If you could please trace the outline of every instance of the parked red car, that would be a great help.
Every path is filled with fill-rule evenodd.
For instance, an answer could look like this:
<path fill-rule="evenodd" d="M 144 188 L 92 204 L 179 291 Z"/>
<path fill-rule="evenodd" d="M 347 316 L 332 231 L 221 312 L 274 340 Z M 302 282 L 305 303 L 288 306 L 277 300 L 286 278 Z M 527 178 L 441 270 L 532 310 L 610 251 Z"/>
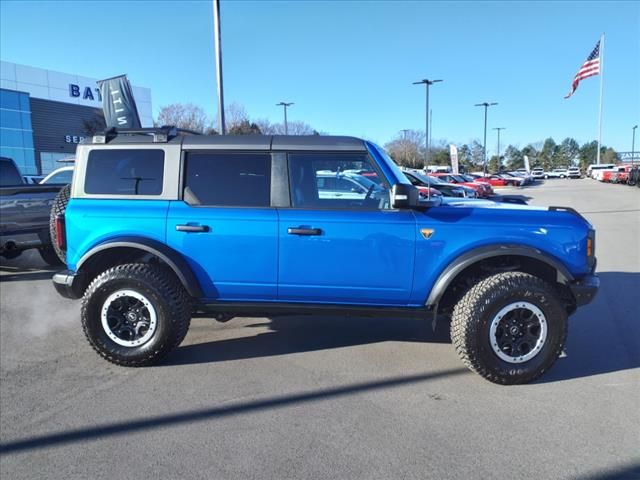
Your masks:
<path fill-rule="evenodd" d="M 504 179 L 496 175 L 489 175 L 485 177 L 478 175 L 473 175 L 476 182 L 480 182 L 487 183 L 492 186 L 507 186 L 508 182 Z"/>
<path fill-rule="evenodd" d="M 474 182 L 479 184 L 485 189 L 486 195 L 486 196 L 490 196 L 494 194 L 494 191 L 492 187 L 489 183 L 485 182 L 478 182 L 476 178 L 475 178 L 471 175 L 464 174 L 460 174 L 460 176 L 466 180 L 468 182 Z"/>
<path fill-rule="evenodd" d="M 488 196 L 490 194 L 486 186 L 481 183 L 473 181 L 469 181 L 462 176 L 458 174 L 444 173 L 431 173 L 430 176 L 438 178 L 449 183 L 458 184 L 474 189 L 479 197 L 483 198 Z"/>
<path fill-rule="evenodd" d="M 606 183 L 610 183 L 616 180 L 617 179 L 618 171 L 608 170 L 603 172 L 602 177 L 602 182 Z"/>
<path fill-rule="evenodd" d="M 630 171 L 632 170 L 632 166 L 630 165 L 626 165 L 621 168 L 623 169 L 618 169 L 618 172 L 613 172 L 618 174 L 615 180 L 615 183 L 619 183 L 624 184 L 628 183 Z M 613 179 L 612 177 L 612 181 L 614 181 Z"/>

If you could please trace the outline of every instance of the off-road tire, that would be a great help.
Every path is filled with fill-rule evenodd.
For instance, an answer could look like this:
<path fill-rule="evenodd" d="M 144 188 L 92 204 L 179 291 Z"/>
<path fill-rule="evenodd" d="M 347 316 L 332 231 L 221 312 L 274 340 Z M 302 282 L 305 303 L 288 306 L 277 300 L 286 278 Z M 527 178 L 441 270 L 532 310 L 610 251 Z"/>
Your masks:
<path fill-rule="evenodd" d="M 138 263 L 116 266 L 102 273 L 91 282 L 83 297 L 81 312 L 81 319 L 84 332 L 90 344 L 103 358 L 117 365 L 132 367 L 147 366 L 155 364 L 181 343 L 186 335 L 190 324 L 192 307 L 191 299 L 171 270 L 161 265 Z M 122 346 L 113 341 L 102 326 L 101 313 L 105 300 L 113 293 L 123 289 L 132 290 L 145 296 L 152 304 L 157 316 L 157 327 L 153 335 L 147 342 L 135 347 Z"/>
<path fill-rule="evenodd" d="M 54 267 L 63 265 L 63 264 L 53 246 L 49 246 L 38 249 L 39 253 L 43 261 L 49 265 Z"/>
<path fill-rule="evenodd" d="M 71 185 L 65 185 L 58 193 L 55 198 L 51 208 L 49 226 L 50 235 L 52 246 L 56 254 L 62 263 L 66 265 L 66 251 L 62 250 L 58 245 L 56 226 L 56 217 L 59 215 L 64 215 L 70 196 L 70 191 Z"/>
<path fill-rule="evenodd" d="M 567 334 L 567 313 L 557 294 L 551 286 L 540 278 L 521 272 L 507 272 L 490 276 L 480 281 L 465 294 L 454 308 L 451 325 L 451 338 L 457 352 L 466 366 L 486 379 L 497 384 L 508 385 L 527 383 L 539 377 L 552 366 L 563 350 Z M 547 328 L 547 337 L 539 352 L 532 358 L 522 363 L 511 363 L 499 358 L 492 348 L 489 335 L 491 322 L 500 310 L 513 302 L 528 302 L 540 309 L 546 318 Z"/>

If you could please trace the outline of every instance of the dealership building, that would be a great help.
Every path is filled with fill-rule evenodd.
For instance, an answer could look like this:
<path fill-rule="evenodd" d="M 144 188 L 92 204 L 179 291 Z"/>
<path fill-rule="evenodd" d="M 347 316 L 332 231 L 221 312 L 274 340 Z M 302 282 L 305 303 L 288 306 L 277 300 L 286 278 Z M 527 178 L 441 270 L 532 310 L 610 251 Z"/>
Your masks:
<path fill-rule="evenodd" d="M 58 161 L 73 157 L 77 143 L 97 130 L 104 128 L 104 117 L 102 111 L 102 98 L 95 79 L 76 74 L 64 73 L 1 61 L 0 66 L 0 156 L 13 159 L 23 174 L 46 174 L 63 165 Z M 135 100 L 142 126 L 149 127 L 153 125 L 150 89 L 132 85 Z"/>

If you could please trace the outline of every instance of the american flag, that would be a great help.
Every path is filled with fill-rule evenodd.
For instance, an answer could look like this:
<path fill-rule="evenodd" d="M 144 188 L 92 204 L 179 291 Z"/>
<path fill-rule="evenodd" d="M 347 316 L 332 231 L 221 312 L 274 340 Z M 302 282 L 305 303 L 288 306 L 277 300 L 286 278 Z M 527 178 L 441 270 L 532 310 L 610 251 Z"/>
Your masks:
<path fill-rule="evenodd" d="M 580 68 L 576 74 L 573 81 L 571 91 L 564 97 L 565 99 L 571 97 L 576 90 L 581 80 L 600 73 L 600 41 L 598 41 L 594 49 L 589 55 L 584 63 Z"/>

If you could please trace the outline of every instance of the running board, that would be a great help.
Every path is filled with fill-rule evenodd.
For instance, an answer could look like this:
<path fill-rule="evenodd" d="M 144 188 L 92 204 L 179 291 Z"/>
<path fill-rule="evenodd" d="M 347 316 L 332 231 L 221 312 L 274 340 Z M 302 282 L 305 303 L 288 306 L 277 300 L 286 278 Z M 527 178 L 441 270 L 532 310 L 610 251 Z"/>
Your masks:
<path fill-rule="evenodd" d="M 324 304 L 282 303 L 259 302 L 215 302 L 217 303 L 200 304 L 195 307 L 196 314 L 215 317 L 221 313 L 252 317 L 288 315 L 319 315 L 373 317 L 427 318 L 430 309 L 423 307 L 378 307 L 354 305 Z"/>

